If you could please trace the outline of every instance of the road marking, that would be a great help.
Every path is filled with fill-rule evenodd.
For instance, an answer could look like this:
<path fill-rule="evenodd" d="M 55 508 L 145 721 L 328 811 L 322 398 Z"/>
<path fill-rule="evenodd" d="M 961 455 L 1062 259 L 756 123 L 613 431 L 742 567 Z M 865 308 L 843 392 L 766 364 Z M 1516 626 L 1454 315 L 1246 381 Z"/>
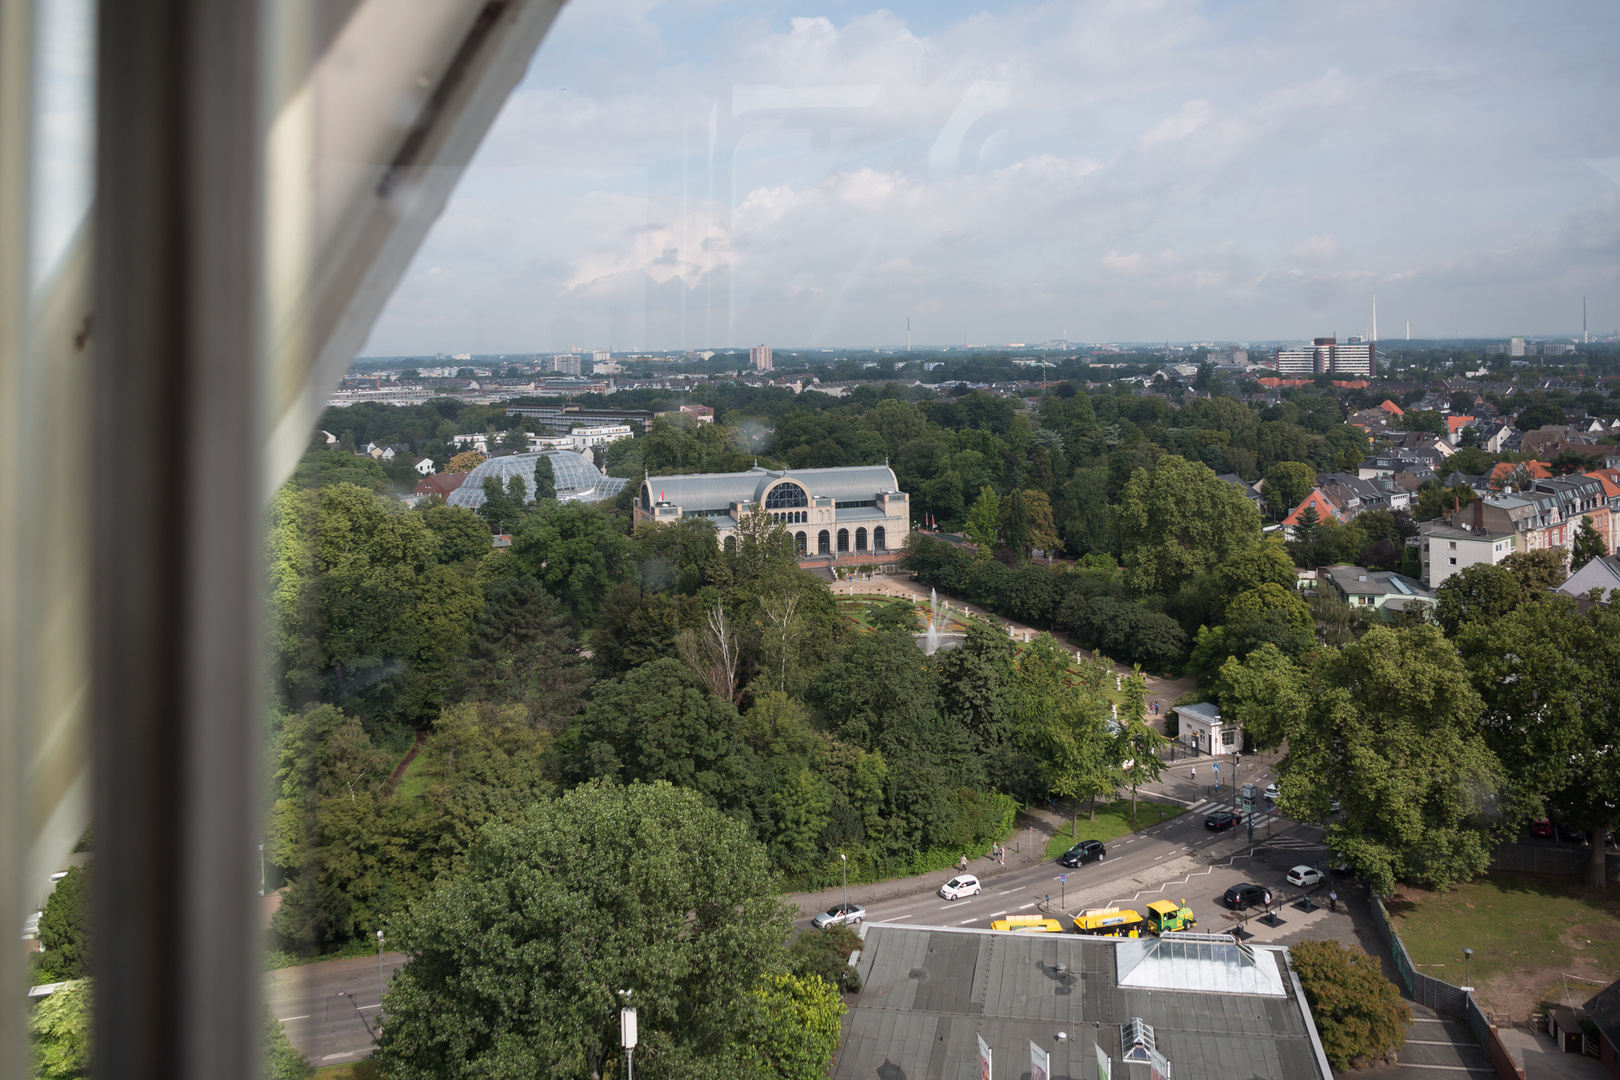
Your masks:
<path fill-rule="evenodd" d="M 365 1011 L 375 1009 L 380 1009 L 382 1006 L 379 1004 L 375 1005 L 372 1005 L 357 1007 L 357 1011 Z"/>
<path fill-rule="evenodd" d="M 895 922 L 914 917 L 912 913 L 906 915 L 898 916 L 883 920 L 884 923 Z"/>
<path fill-rule="evenodd" d="M 306 1014 L 307 1015 L 294 1016 L 279 1018 L 278 1022 L 284 1023 L 296 1020 L 308 1019 L 310 1015 Z"/>
<path fill-rule="evenodd" d="M 958 925 L 964 925 L 968 923 L 979 921 L 976 917 L 960 921 Z"/>
<path fill-rule="evenodd" d="M 1016 888 L 1012 889 L 999 891 L 996 895 L 1008 895 L 1010 894 L 1025 891 L 1021 888 Z"/>
<path fill-rule="evenodd" d="M 1156 856 L 1154 860 L 1154 861 L 1158 861 L 1164 857 L 1163 855 L 1159 856 Z"/>
<path fill-rule="evenodd" d="M 1010 914 L 1006 911 L 995 913 L 988 917 L 995 920 L 996 919 Z"/>
<path fill-rule="evenodd" d="M 1035 902 L 1023 905 L 1017 910 L 1026 910 L 1033 907 L 1037 906 Z"/>

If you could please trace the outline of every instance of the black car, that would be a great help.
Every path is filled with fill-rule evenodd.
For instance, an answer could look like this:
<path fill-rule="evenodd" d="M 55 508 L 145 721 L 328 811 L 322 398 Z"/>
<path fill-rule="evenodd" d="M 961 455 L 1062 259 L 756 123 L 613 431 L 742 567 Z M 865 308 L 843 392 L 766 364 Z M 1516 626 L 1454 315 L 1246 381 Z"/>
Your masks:
<path fill-rule="evenodd" d="M 1271 902 L 1272 897 L 1269 890 L 1257 884 L 1247 883 L 1229 888 L 1224 895 L 1224 900 L 1227 905 L 1235 910 L 1242 910 L 1251 906 L 1268 906 Z"/>
<path fill-rule="evenodd" d="M 1230 811 L 1220 811 L 1207 817 L 1205 821 L 1205 828 L 1215 831 L 1223 831 L 1237 825 L 1241 819 L 1237 813 Z"/>
<path fill-rule="evenodd" d="M 1057 859 L 1060 866 L 1067 867 L 1076 867 L 1092 861 L 1100 861 L 1105 858 L 1106 850 L 1103 842 L 1096 840 L 1088 840 L 1079 842 Z"/>
<path fill-rule="evenodd" d="M 1562 823 L 1554 822 L 1554 831 L 1559 842 L 1582 844 L 1587 843 L 1587 836 L 1585 831 L 1567 826 Z"/>

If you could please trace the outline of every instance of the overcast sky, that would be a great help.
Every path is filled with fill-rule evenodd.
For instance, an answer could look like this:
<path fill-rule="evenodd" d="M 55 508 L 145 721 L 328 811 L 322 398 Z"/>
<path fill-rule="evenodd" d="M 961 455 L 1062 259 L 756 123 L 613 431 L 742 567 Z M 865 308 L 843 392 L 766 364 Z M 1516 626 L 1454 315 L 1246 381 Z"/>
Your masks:
<path fill-rule="evenodd" d="M 1379 338 L 1473 336 L 1579 332 L 1581 296 L 1588 295 L 1593 332 L 1620 326 L 1620 9 L 1608 0 L 1562 3 L 1038 3 L 791 6 L 757 0 L 571 0 L 377 325 L 366 354 L 604 349 L 904 345 L 946 345 L 1045 341 L 1256 340 L 1363 332 L 1377 293 Z"/>

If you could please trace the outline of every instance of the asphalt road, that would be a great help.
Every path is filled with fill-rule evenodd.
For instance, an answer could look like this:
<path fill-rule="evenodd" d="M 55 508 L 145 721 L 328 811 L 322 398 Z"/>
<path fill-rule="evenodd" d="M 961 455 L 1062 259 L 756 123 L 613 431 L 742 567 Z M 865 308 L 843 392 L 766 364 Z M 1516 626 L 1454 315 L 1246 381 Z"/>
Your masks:
<path fill-rule="evenodd" d="M 283 1022 L 291 1043 L 317 1067 L 355 1061 L 370 1054 L 380 1009 L 377 957 L 373 956 L 316 963 L 266 973 L 264 997 L 277 1018 Z M 382 971 L 385 982 L 405 961 L 403 953 L 387 952 L 382 956 Z"/>
<path fill-rule="evenodd" d="M 1234 925 L 1219 901 L 1227 886 L 1253 880 L 1283 896 L 1288 866 L 1319 861 L 1325 852 L 1320 830 L 1276 817 L 1269 831 L 1257 828 L 1255 839 L 1266 844 L 1252 854 L 1241 853 L 1197 869 L 1191 876 L 1137 894 L 1134 879 L 1153 870 L 1157 864 L 1199 852 L 1240 835 L 1234 831 L 1215 833 L 1205 828 L 1204 819 L 1217 805 L 1230 805 L 1230 794 L 1223 788 L 1223 799 L 1206 799 L 1158 827 L 1108 842 L 1106 859 L 1066 871 L 1047 859 L 1021 867 L 1013 865 L 1021 856 L 1009 853 L 1007 871 L 987 880 L 982 895 L 947 902 L 930 889 L 867 904 L 869 922 L 908 922 L 913 924 L 988 927 L 995 918 L 1042 911 L 1079 910 L 1077 893 L 1095 894 L 1101 886 L 1118 882 L 1120 893 L 1084 906 L 1142 906 L 1156 898 L 1185 899 L 1198 917 L 1200 930 L 1219 931 Z M 283 1021 L 292 1042 L 316 1067 L 353 1061 L 370 1054 L 379 1013 L 378 964 L 373 956 L 286 968 L 266 975 L 265 994 L 277 1018 Z M 385 980 L 404 962 L 403 953 L 384 953 L 383 972 Z M 851 887 L 850 900 L 865 904 L 865 895 L 884 886 Z M 1273 778 L 1258 769 L 1244 777 L 1262 787 Z M 1251 922 L 1249 928 L 1262 941 L 1271 933 Z M 935 876 L 934 889 L 952 875 L 945 871 Z M 805 928 L 812 913 L 807 912 L 797 923 Z"/>

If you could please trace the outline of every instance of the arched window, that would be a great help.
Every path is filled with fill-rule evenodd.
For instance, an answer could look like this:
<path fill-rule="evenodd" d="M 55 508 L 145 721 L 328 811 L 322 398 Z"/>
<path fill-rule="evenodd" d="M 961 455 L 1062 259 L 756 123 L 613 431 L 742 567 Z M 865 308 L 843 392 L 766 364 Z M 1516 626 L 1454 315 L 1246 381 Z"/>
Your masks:
<path fill-rule="evenodd" d="M 651 510 L 650 485 L 644 484 L 641 495 L 641 503 L 644 510 Z"/>
<path fill-rule="evenodd" d="M 873 529 L 873 546 L 875 550 L 880 551 L 886 550 L 886 531 L 884 527 L 880 526 Z"/>
<path fill-rule="evenodd" d="M 845 553 L 849 551 L 849 531 L 846 529 L 840 529 L 837 533 L 837 551 L 840 553 Z"/>
<path fill-rule="evenodd" d="M 867 530 L 863 527 L 856 529 L 855 550 L 859 552 L 863 552 L 867 550 Z"/>
<path fill-rule="evenodd" d="M 807 553 L 807 545 L 808 541 L 806 532 L 801 531 L 796 534 L 796 549 L 798 554 L 803 555 Z"/>
<path fill-rule="evenodd" d="M 790 481 L 783 481 L 766 494 L 765 506 L 768 510 L 804 507 L 808 505 L 807 495 L 802 487 Z"/>
<path fill-rule="evenodd" d="M 724 540 L 724 550 L 729 553 L 734 553 L 737 549 L 737 540 L 735 535 L 727 535 Z"/>
<path fill-rule="evenodd" d="M 830 554 L 830 536 L 828 530 L 821 530 L 818 537 L 818 554 L 823 555 Z"/>

